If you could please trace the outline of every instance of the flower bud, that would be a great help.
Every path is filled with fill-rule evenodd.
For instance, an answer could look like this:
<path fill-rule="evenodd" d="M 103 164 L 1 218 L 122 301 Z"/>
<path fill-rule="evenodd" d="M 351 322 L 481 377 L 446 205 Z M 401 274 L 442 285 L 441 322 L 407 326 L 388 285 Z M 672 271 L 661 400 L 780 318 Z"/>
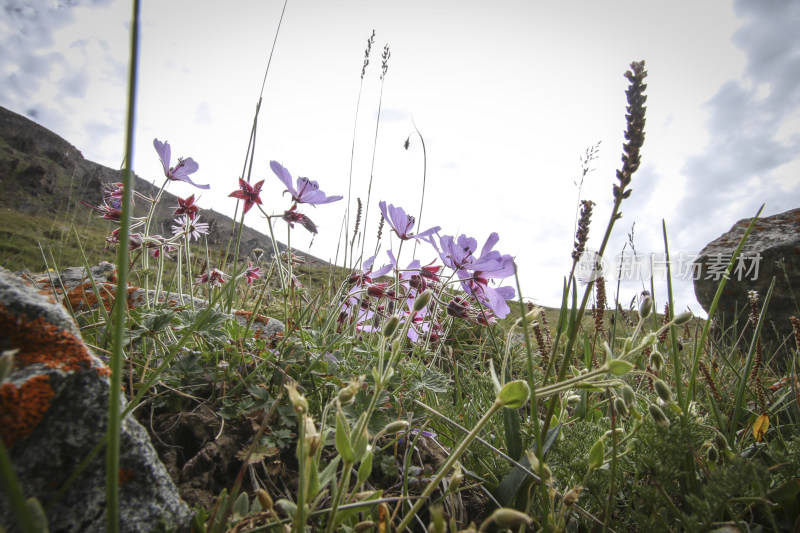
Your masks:
<path fill-rule="evenodd" d="M 566 403 L 569 405 L 573 405 L 580 402 L 581 400 L 581 396 L 576 394 L 572 395 L 571 395 L 566 398 Z"/>
<path fill-rule="evenodd" d="M 662 354 L 657 350 L 653 350 L 650 356 L 650 363 L 651 367 L 657 371 L 660 371 L 663 367 L 664 359 Z"/>
<path fill-rule="evenodd" d="M 421 311 L 427 307 L 431 300 L 432 296 L 432 292 L 429 288 L 420 295 L 414 300 L 413 311 L 417 312 Z"/>
<path fill-rule="evenodd" d="M 614 409 L 620 416 L 624 417 L 628 417 L 628 410 L 625 401 L 621 398 L 616 398 L 614 402 Z"/>
<path fill-rule="evenodd" d="M 356 394 L 360 389 L 364 379 L 364 375 L 352 380 L 338 392 L 338 401 L 341 406 L 346 406 L 352 403 Z"/>
<path fill-rule="evenodd" d="M 621 376 L 627 373 L 633 369 L 634 365 L 630 362 L 618 359 L 609 361 L 606 365 L 609 372 L 616 376 Z"/>
<path fill-rule="evenodd" d="M 639 308 L 639 314 L 641 319 L 645 319 L 649 317 L 653 309 L 653 299 L 648 295 L 643 298 Z"/>
<path fill-rule="evenodd" d="M 495 510 L 491 516 L 491 521 L 501 528 L 514 529 L 523 525 L 527 526 L 533 523 L 533 519 L 524 513 L 510 508 L 500 508 Z"/>
<path fill-rule="evenodd" d="M 627 407 L 631 407 L 631 406 L 635 405 L 635 392 L 630 385 L 625 385 L 622 390 L 622 396 L 625 403 Z"/>
<path fill-rule="evenodd" d="M 384 428 L 382 432 L 387 435 L 390 435 L 404 431 L 408 428 L 409 424 L 406 420 L 398 420 L 388 423 Z"/>
<path fill-rule="evenodd" d="M 390 338 L 394 335 L 397 330 L 400 323 L 400 319 L 397 315 L 393 315 L 385 323 L 383 328 L 382 333 L 385 338 Z"/>
<path fill-rule="evenodd" d="M 687 311 L 679 314 L 674 317 L 673 321 L 675 325 L 682 325 L 688 322 L 693 316 L 692 312 Z"/>
<path fill-rule="evenodd" d="M 565 506 L 570 507 L 574 505 L 578 501 L 582 488 L 580 485 L 575 487 L 566 493 L 563 498 L 563 502 Z"/>
<path fill-rule="evenodd" d="M 655 390 L 659 397 L 663 401 L 667 404 L 672 401 L 672 397 L 671 392 L 668 386 L 664 381 L 660 379 L 656 379 L 653 385 Z"/>
<path fill-rule="evenodd" d="M 273 508 L 273 501 L 271 497 L 267 491 L 262 488 L 260 488 L 256 491 L 258 500 L 262 508 L 270 512 Z"/>
<path fill-rule="evenodd" d="M 304 396 L 297 391 L 297 382 L 291 382 L 285 386 L 288 392 L 290 401 L 293 406 L 295 411 L 299 414 L 305 414 L 308 410 L 308 403 Z"/>
<path fill-rule="evenodd" d="M 718 459 L 719 455 L 718 456 L 718 451 L 715 445 L 711 444 L 713 445 L 710 445 L 707 451 L 707 458 L 710 463 L 716 463 Z"/>
<path fill-rule="evenodd" d="M 715 443 L 718 449 L 725 450 L 729 448 L 728 442 L 725 436 L 720 433 L 715 432 L 714 437 Z"/>
<path fill-rule="evenodd" d="M 453 472 L 450 477 L 449 482 L 449 486 L 448 491 L 451 492 L 455 491 L 460 485 L 464 478 L 464 475 L 461 468 L 460 464 L 457 463 L 453 468 Z"/>
<path fill-rule="evenodd" d="M 315 455 L 321 443 L 321 438 L 317 430 L 312 417 L 306 415 L 304 418 L 304 437 L 306 445 L 308 449 L 308 457 Z"/>
<path fill-rule="evenodd" d="M 651 416 L 657 425 L 661 427 L 666 428 L 670 426 L 670 422 L 664 413 L 657 405 L 653 404 L 649 404 L 648 408 Z"/>
<path fill-rule="evenodd" d="M 645 346 L 649 346 L 653 344 L 657 340 L 657 336 L 655 332 L 651 332 L 644 336 L 642 343 Z"/>
<path fill-rule="evenodd" d="M 599 468 L 603 465 L 604 461 L 604 445 L 602 439 L 598 439 L 591 448 L 589 452 L 588 459 L 588 465 L 590 469 L 595 469 Z"/>

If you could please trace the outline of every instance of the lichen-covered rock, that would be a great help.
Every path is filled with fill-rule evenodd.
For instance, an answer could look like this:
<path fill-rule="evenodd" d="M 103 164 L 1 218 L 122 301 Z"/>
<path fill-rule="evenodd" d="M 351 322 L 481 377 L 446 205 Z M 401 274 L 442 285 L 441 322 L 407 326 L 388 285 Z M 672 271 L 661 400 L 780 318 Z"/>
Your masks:
<path fill-rule="evenodd" d="M 748 291 L 757 291 L 761 303 L 774 277 L 775 284 L 766 316 L 767 321 L 762 327 L 762 336 L 765 340 L 783 342 L 791 333 L 790 315 L 797 315 L 800 304 L 800 208 L 757 220 L 751 233 L 743 248 L 731 277 L 727 282 L 717 308 L 717 314 L 725 325 L 730 325 L 737 313 L 740 331 L 745 326 L 750 308 Z M 709 310 L 721 278 L 733 254 L 752 219 L 743 219 L 734 224 L 730 230 L 707 245 L 697 258 L 694 285 L 696 297 L 705 310 Z"/>
<path fill-rule="evenodd" d="M 58 492 L 80 463 L 105 435 L 109 394 L 109 370 L 84 344 L 70 316 L 51 294 L 44 293 L 0 267 L 0 351 L 17 350 L 12 372 L 0 386 L 0 437 L 10 452 L 12 463 L 26 497 L 36 497 L 47 509 L 50 532 L 99 532 L 105 530 L 105 457 L 101 452 L 77 479 L 58 499 L 54 500 Z M 146 430 L 129 415 L 121 426 L 120 489 L 120 528 L 127 532 L 151 531 L 163 521 L 167 526 L 186 530 L 191 519 L 190 509 L 180 498 L 174 484 L 153 448 Z M 0 523 L 8 532 L 18 530 L 5 493 L 0 489 Z"/>

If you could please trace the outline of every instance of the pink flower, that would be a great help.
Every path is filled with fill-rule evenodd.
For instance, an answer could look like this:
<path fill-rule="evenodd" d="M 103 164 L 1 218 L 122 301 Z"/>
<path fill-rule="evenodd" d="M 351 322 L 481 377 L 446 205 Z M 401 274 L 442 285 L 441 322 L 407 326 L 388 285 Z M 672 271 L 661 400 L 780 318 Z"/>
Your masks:
<path fill-rule="evenodd" d="M 114 206 L 114 204 L 108 205 L 104 199 L 103 204 L 99 206 L 95 206 L 81 200 L 80 203 L 97 211 L 101 213 L 100 219 L 101 218 L 118 222 L 121 220 L 121 205 Z"/>
<path fill-rule="evenodd" d="M 213 287 L 217 287 L 221 286 L 224 282 L 224 273 L 219 270 L 215 268 L 211 271 L 207 272 L 196 278 L 195 282 L 198 284 L 209 284 Z"/>
<path fill-rule="evenodd" d="M 132 251 L 136 250 L 142 247 L 144 240 L 143 236 L 139 233 L 133 233 L 129 235 L 129 250 Z M 116 228 L 112 233 L 106 240 L 109 244 L 120 244 L 119 235 L 120 228 Z"/>
<path fill-rule="evenodd" d="M 165 176 L 172 181 L 183 181 L 202 189 L 209 189 L 210 185 L 199 185 L 194 183 L 188 176 L 199 169 L 199 165 L 191 158 L 179 158 L 177 164 L 173 167 L 170 166 L 171 160 L 171 149 L 168 142 L 161 142 L 156 138 L 154 141 L 154 146 L 161 161 L 164 171 Z"/>
<path fill-rule="evenodd" d="M 239 179 L 239 183 L 240 189 L 233 192 L 228 197 L 233 197 L 244 201 L 244 205 L 243 214 L 245 214 L 251 209 L 254 204 L 262 204 L 260 197 L 260 193 L 264 180 L 262 180 L 254 186 L 240 178 Z"/>
<path fill-rule="evenodd" d="M 297 188 L 293 184 L 293 179 L 288 170 L 276 161 L 271 161 L 270 164 L 272 170 L 287 188 L 285 192 L 289 192 L 292 198 L 295 203 L 306 203 L 316 205 L 329 203 L 343 199 L 343 196 L 334 196 L 328 197 L 323 191 L 319 190 L 319 186 L 317 182 L 304 177 L 297 178 Z"/>
<path fill-rule="evenodd" d="M 248 266 L 245 272 L 246 281 L 249 286 L 256 280 L 260 278 L 262 274 L 261 268 L 252 265 L 252 262 L 248 262 Z"/>

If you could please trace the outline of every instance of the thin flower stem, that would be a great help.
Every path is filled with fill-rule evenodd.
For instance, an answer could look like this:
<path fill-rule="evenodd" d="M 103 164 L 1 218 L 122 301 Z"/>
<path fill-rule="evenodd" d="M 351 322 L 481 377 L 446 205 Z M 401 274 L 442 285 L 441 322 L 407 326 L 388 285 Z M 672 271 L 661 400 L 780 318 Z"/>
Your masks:
<path fill-rule="evenodd" d="M 427 154 L 424 139 L 416 125 L 412 116 L 412 124 L 421 141 L 423 152 L 423 180 L 420 204 L 420 208 L 416 223 L 418 228 L 422 228 L 422 217 L 424 202 L 426 185 L 427 175 Z M 418 241 L 415 239 L 414 249 L 412 255 L 412 259 L 416 259 L 416 252 Z"/>
<path fill-rule="evenodd" d="M 298 474 L 298 486 L 297 509 L 295 527 L 297 532 L 302 533 L 305 529 L 305 512 L 306 470 L 306 466 L 309 461 L 308 453 L 306 453 L 305 438 L 305 413 L 298 417 L 298 435 L 297 454 L 299 463 Z"/>
<path fill-rule="evenodd" d="M 149 200 L 151 204 L 145 222 L 143 234 L 146 237 L 150 235 L 150 227 L 155 211 L 156 206 L 160 201 L 162 195 L 170 179 L 165 179 L 155 198 Z M 144 274 L 144 280 L 145 298 L 146 306 L 149 308 L 151 304 L 149 297 L 149 257 L 147 253 L 144 253 L 142 259 Z M 120 235 L 120 242 L 125 242 L 127 241 L 122 241 Z"/>
<path fill-rule="evenodd" d="M 190 239 L 189 233 L 187 232 L 184 237 L 186 252 L 186 262 L 187 274 L 189 282 L 189 290 L 190 304 L 193 311 L 195 310 L 194 301 L 193 278 L 192 273 L 191 262 Z M 208 294 L 210 300 L 210 288 Z"/>

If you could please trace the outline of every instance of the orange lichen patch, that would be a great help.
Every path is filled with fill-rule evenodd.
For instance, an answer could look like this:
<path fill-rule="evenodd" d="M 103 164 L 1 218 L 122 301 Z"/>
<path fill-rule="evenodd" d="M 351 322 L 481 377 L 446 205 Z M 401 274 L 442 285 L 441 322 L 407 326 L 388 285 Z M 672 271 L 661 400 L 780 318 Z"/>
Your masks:
<path fill-rule="evenodd" d="M 73 309 L 90 309 L 98 304 L 98 299 L 90 283 L 87 282 L 80 285 L 71 290 L 67 295 L 68 300 Z M 104 307 L 110 311 L 115 298 L 115 285 L 108 283 L 98 283 L 96 286 Z"/>
<path fill-rule="evenodd" d="M 48 382 L 48 376 L 41 375 L 33 377 L 19 387 L 10 383 L 3 384 L 0 388 L 0 436 L 7 447 L 11 448 L 16 441 L 26 436 L 36 428 L 49 408 L 55 393 Z"/>
<path fill-rule="evenodd" d="M 19 350 L 15 357 L 15 366 L 19 367 L 40 363 L 49 368 L 70 372 L 92 368 L 92 356 L 79 337 L 50 323 L 43 316 L 32 319 L 10 313 L 4 305 L 0 304 L 0 338 L 3 342 L 2 349 L 15 348 Z M 107 366 L 95 369 L 102 376 L 111 375 Z"/>
<path fill-rule="evenodd" d="M 249 320 L 253 313 L 248 311 L 243 310 L 239 310 L 235 311 L 234 315 L 242 317 Z M 264 315 L 258 314 L 254 320 L 254 322 L 266 324 L 270 321 L 270 318 Z"/>
<path fill-rule="evenodd" d="M 132 481 L 136 477 L 136 473 L 129 469 L 123 468 L 119 468 L 118 473 L 118 481 L 120 486 L 126 485 Z"/>

